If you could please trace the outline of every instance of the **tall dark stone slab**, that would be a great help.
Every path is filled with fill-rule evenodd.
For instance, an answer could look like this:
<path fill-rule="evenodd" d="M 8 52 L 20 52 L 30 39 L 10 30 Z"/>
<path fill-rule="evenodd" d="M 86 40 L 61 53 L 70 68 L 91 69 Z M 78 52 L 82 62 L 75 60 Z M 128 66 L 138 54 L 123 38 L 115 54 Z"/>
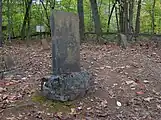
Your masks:
<path fill-rule="evenodd" d="M 79 19 L 77 15 L 73 13 L 66 12 L 60 11 L 53 11 L 50 21 L 51 21 L 52 37 L 52 44 L 53 50 L 52 48 L 53 58 L 53 70 L 54 74 L 58 74 L 74 72 L 80 72 L 80 47 L 79 28 Z"/>
<path fill-rule="evenodd" d="M 72 13 L 65 12 L 59 11 L 54 11 L 56 12 L 52 12 L 50 22 L 52 37 L 52 48 L 53 68 L 53 72 L 54 74 L 49 77 L 45 78 L 42 79 L 41 88 L 43 95 L 49 99 L 63 101 L 67 101 L 76 99 L 79 97 L 83 97 L 86 93 L 90 87 L 90 76 L 88 72 L 86 71 L 81 71 L 80 68 L 80 48 L 79 27 L 79 23 L 78 16 Z"/>

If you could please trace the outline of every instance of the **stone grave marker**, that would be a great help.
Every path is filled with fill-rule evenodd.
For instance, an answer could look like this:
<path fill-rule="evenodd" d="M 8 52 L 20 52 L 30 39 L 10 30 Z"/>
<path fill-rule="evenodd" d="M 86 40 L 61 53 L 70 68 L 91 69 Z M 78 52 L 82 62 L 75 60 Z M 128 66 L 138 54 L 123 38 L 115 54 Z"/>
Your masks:
<path fill-rule="evenodd" d="M 77 15 L 72 13 L 60 11 L 54 11 L 53 16 L 54 14 L 54 18 L 51 18 L 51 24 L 55 23 L 52 27 L 54 26 L 54 28 L 52 28 L 52 33 L 53 48 L 52 52 L 54 57 L 53 58 L 53 72 L 58 74 L 72 72 L 80 72 L 80 47 L 79 28 L 79 19 Z"/>
<path fill-rule="evenodd" d="M 42 39 L 41 42 L 43 49 L 44 50 L 49 50 L 50 48 L 48 43 L 46 39 Z"/>
<path fill-rule="evenodd" d="M 119 36 L 119 45 L 121 45 L 125 50 L 129 45 L 129 44 L 127 40 L 127 36 L 124 34 L 120 33 Z"/>
<path fill-rule="evenodd" d="M 80 66 L 80 48 L 79 27 L 79 18 L 76 14 L 67 12 L 59 11 L 52 11 L 50 19 L 51 32 L 52 40 L 52 53 L 53 71 L 53 75 L 47 78 L 43 78 L 43 84 L 42 82 L 43 87 L 42 88 L 41 86 L 43 95 L 50 99 L 64 101 L 73 100 L 79 97 L 81 97 L 85 95 L 89 87 L 89 83 L 90 77 L 89 73 L 86 71 L 81 71 Z"/>

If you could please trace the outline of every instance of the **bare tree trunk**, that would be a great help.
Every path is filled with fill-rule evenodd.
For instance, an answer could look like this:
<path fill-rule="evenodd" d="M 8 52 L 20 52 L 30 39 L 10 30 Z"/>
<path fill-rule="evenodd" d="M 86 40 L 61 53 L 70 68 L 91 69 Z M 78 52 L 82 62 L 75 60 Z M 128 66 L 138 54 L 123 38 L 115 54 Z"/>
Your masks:
<path fill-rule="evenodd" d="M 12 15 L 10 17 L 11 21 L 10 19 L 11 24 L 10 29 L 11 29 L 10 33 L 11 31 L 11 37 L 14 37 L 15 35 L 13 25 L 13 14 L 9 14 Z M 10 9 L 12 12 L 13 6 L 12 8 L 13 4 L 13 0 L 10 0 L 10 7 L 11 5 Z"/>
<path fill-rule="evenodd" d="M 134 6 L 134 0 L 130 0 L 129 3 L 129 32 L 131 33 L 135 32 L 133 30 L 133 16 L 134 10 L 133 12 Z"/>
<path fill-rule="evenodd" d="M 124 21 L 124 8 L 121 4 L 120 2 L 119 5 L 120 6 L 119 9 L 119 20 L 120 28 L 120 32 L 123 33 L 125 32 Z"/>
<path fill-rule="evenodd" d="M 45 12 L 46 17 L 47 21 L 47 24 L 46 24 L 50 30 L 50 24 L 49 17 L 47 9 L 47 6 L 46 8 L 43 1 L 41 1 L 41 3 Z"/>
<path fill-rule="evenodd" d="M 155 8 L 156 0 L 153 0 L 152 13 L 152 34 L 154 34 L 155 30 Z"/>
<path fill-rule="evenodd" d="M 0 47 L 2 47 L 2 43 L 3 39 L 2 34 L 2 0 L 0 0 Z"/>
<path fill-rule="evenodd" d="M 7 15 L 8 19 L 8 40 L 11 41 L 11 20 L 10 7 L 10 2 L 11 1 L 7 0 L 7 5 L 8 11 Z"/>
<path fill-rule="evenodd" d="M 93 22 L 92 15 L 92 10 L 88 11 L 90 12 L 89 21 L 88 20 L 89 24 L 87 27 L 88 27 L 88 31 L 93 31 L 94 27 L 93 29 L 93 24 L 92 20 Z"/>
<path fill-rule="evenodd" d="M 119 12 L 120 16 L 118 17 L 120 17 L 119 21 L 120 27 L 120 32 L 118 36 L 119 38 L 118 44 L 122 46 L 124 48 L 126 48 L 128 46 L 129 34 L 128 35 L 129 31 L 128 25 L 129 23 L 128 19 L 129 17 L 128 11 L 129 5 L 129 0 L 121 0 L 123 1 L 118 1 L 119 5 Z"/>
<path fill-rule="evenodd" d="M 27 21 L 27 36 L 26 34 L 27 38 L 27 42 L 29 40 L 31 36 L 30 35 L 30 20 Z M 30 19 L 31 15 L 31 12 L 29 12 L 28 20 L 29 19 Z"/>
<path fill-rule="evenodd" d="M 90 0 L 91 7 L 92 11 L 93 19 L 94 19 L 95 31 L 98 36 L 100 36 L 102 32 L 101 26 L 100 17 L 98 13 L 97 1 L 95 0 Z"/>
<path fill-rule="evenodd" d="M 136 20 L 135 28 L 135 32 L 137 35 L 140 31 L 140 19 L 141 5 L 141 0 L 139 0 L 138 3 L 137 13 Z"/>
<path fill-rule="evenodd" d="M 124 5 L 124 17 L 125 15 L 124 20 L 125 30 L 125 34 L 127 38 L 127 41 L 129 39 L 128 34 L 129 33 L 128 24 L 129 21 L 128 20 L 129 16 L 128 18 L 128 0 L 123 1 L 125 2 Z"/>
<path fill-rule="evenodd" d="M 119 21 L 118 16 L 117 7 L 115 5 L 115 13 L 117 25 L 117 29 L 118 33 L 120 32 Z"/>
<path fill-rule="evenodd" d="M 83 4 L 83 0 L 77 0 L 77 7 L 79 18 L 79 27 L 80 39 L 83 40 L 84 40 L 84 34 L 85 30 L 84 25 L 84 13 Z"/>
<path fill-rule="evenodd" d="M 32 3 L 32 0 L 31 0 L 27 1 L 27 3 L 26 10 L 23 22 L 21 32 L 21 36 L 23 40 L 25 36 L 26 27 L 26 24 L 29 19 L 29 15 Z"/>
<path fill-rule="evenodd" d="M 111 10 L 111 12 L 109 16 L 108 23 L 107 32 L 109 32 L 109 28 L 112 15 L 117 2 L 118 1 L 115 1 Z"/>

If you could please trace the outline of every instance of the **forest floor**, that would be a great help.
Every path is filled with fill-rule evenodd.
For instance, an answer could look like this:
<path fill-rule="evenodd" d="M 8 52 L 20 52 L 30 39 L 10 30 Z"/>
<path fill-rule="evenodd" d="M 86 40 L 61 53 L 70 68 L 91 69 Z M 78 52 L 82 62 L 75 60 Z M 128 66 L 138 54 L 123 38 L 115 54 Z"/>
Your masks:
<path fill-rule="evenodd" d="M 41 45 L 34 41 L 30 43 L 28 47 L 23 43 L 19 44 L 15 43 L 4 47 L 5 52 L 13 57 L 15 61 L 16 69 L 5 76 L 5 78 L 0 81 L 0 120 L 161 120 L 161 49 L 155 47 L 155 43 L 151 42 L 139 42 L 135 43 L 126 49 L 123 49 L 114 44 L 100 45 L 85 43 L 81 45 L 81 63 L 82 67 L 88 70 L 93 76 L 95 90 L 84 98 L 71 102 L 67 102 L 63 103 L 54 101 L 47 100 L 39 95 L 40 84 L 40 79 L 45 76 L 51 74 L 51 50 L 43 50 Z"/>

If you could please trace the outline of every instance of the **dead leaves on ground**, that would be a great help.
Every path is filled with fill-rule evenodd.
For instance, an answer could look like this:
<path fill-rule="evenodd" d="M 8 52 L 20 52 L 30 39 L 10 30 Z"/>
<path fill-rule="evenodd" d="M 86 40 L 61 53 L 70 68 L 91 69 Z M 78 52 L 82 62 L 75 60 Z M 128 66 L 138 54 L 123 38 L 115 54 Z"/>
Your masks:
<path fill-rule="evenodd" d="M 94 82 L 96 91 L 105 91 L 101 92 L 97 95 L 95 93 L 90 96 L 80 101 L 75 108 L 71 108 L 68 114 L 64 114 L 64 112 L 58 112 L 54 113 L 45 111 L 38 110 L 38 109 L 33 112 L 23 114 L 23 112 L 14 118 L 24 119 L 31 117 L 37 119 L 43 119 L 44 115 L 50 119 L 52 118 L 57 119 L 89 119 L 89 120 L 96 119 L 109 119 L 113 120 L 118 119 L 140 119 L 156 117 L 159 118 L 159 112 L 161 109 L 161 95 L 159 87 L 161 83 L 159 76 L 161 70 L 160 61 L 161 57 L 160 50 L 143 44 L 139 45 L 140 44 L 133 45 L 124 50 L 114 44 L 104 45 L 82 44 L 81 49 L 81 63 L 83 67 L 93 74 Z M 17 58 L 15 62 L 17 66 L 23 65 L 17 72 L 19 74 L 14 74 L 14 76 L 9 76 L 5 78 L 5 81 L 0 81 L 0 113 L 12 104 L 12 105 L 16 102 L 25 100 L 24 99 L 30 99 L 31 95 L 35 92 L 35 88 L 37 89 L 39 85 L 39 79 L 51 73 L 51 50 L 42 51 L 37 44 L 33 44 L 27 48 L 23 45 L 19 46 L 16 45 L 11 47 L 7 50 L 10 54 L 14 55 L 14 58 Z M 12 120 L 12 116 L 7 118 Z M 17 75 L 16 79 L 13 78 Z M 155 113 L 151 115 L 149 113 Z"/>

